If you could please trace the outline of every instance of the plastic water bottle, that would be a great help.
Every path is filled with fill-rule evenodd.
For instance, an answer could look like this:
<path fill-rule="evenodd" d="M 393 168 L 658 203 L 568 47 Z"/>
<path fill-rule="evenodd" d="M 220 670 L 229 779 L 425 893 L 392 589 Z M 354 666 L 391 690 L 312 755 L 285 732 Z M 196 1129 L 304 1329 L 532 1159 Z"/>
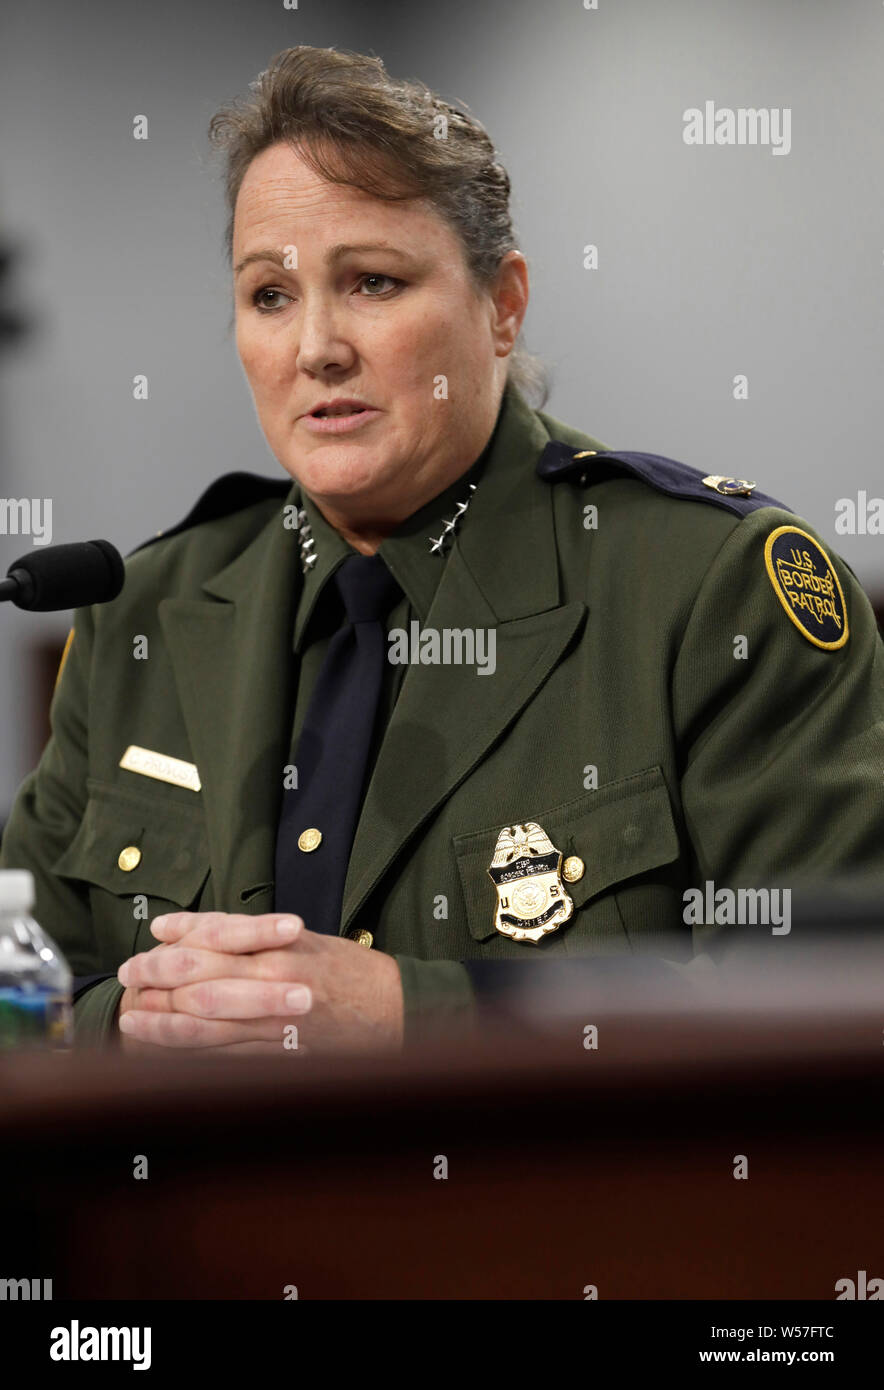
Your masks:
<path fill-rule="evenodd" d="M 30 915 L 35 901 L 34 878 L 29 870 L 1 870 L 0 875 L 0 1050 L 21 1047 L 63 1048 L 72 1044 L 73 1022 L 71 997 L 72 983 L 71 971 L 58 948 Z"/>

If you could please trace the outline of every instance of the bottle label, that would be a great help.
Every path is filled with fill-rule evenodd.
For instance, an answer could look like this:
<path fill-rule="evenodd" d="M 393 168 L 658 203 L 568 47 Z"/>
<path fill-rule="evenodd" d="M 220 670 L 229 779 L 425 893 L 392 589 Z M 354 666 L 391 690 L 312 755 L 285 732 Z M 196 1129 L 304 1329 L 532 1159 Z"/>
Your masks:
<path fill-rule="evenodd" d="M 43 988 L 20 988 L 0 986 L 0 1049 L 28 1046 L 48 1046 L 52 1048 L 64 1048 L 72 1043 L 72 1008 L 65 994 Z"/>

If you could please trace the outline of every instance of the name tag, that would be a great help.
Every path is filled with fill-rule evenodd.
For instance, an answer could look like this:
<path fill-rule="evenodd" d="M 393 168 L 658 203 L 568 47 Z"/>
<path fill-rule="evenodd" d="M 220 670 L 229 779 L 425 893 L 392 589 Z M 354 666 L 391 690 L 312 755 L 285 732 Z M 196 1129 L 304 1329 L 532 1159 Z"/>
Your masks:
<path fill-rule="evenodd" d="M 201 790 L 201 783 L 196 765 L 134 745 L 129 745 L 119 763 L 120 768 L 198 792 Z"/>

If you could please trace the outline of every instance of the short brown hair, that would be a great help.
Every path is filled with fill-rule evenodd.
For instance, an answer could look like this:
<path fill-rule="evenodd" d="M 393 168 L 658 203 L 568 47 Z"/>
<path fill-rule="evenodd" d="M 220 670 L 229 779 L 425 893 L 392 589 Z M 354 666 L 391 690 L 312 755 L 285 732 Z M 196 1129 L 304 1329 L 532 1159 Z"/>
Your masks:
<path fill-rule="evenodd" d="M 460 111 L 418 81 L 391 79 L 379 58 L 347 51 L 300 46 L 280 51 L 250 87 L 251 96 L 225 105 L 212 118 L 208 132 L 213 146 L 226 154 L 225 189 L 229 214 L 225 242 L 228 259 L 232 260 L 234 210 L 241 183 L 252 160 L 269 146 L 286 140 L 319 176 L 390 201 L 422 197 L 457 231 L 474 284 L 481 289 L 489 286 L 508 250 L 517 249 L 509 209 L 510 180 L 485 129 L 462 102 Z M 548 392 L 546 374 L 540 360 L 527 354 L 517 343 L 509 358 L 508 377 L 527 396 L 544 405 Z M 444 128 L 445 139 L 434 133 Z"/>

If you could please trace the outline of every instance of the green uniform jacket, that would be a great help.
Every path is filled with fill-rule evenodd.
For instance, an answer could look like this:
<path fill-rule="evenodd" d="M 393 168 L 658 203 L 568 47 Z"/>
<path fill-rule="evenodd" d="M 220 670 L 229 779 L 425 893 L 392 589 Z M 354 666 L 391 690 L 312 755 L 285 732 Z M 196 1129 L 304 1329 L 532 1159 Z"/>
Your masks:
<path fill-rule="evenodd" d="M 457 664 L 409 665 L 370 780 L 349 864 L 340 931 L 370 930 L 376 947 L 396 956 L 403 979 L 407 1039 L 421 1036 L 439 1017 L 471 1012 L 474 986 L 462 961 L 631 952 L 679 928 L 689 956 L 698 934 L 685 924 L 683 894 L 690 885 L 796 887 L 809 878 L 883 871 L 884 654 L 871 606 L 846 564 L 830 555 L 843 591 L 833 610 L 849 625 L 848 641 L 825 649 L 811 639 L 816 619 L 801 608 L 792 616 L 764 544 L 779 527 L 800 528 L 820 569 L 813 530 L 786 509 L 764 506 L 740 515 L 715 491 L 696 501 L 654 476 L 586 461 L 557 482 L 538 477 L 536 463 L 552 439 L 576 451 L 605 449 L 598 441 L 531 408 L 508 386 L 485 473 L 453 543 L 425 627 L 496 631 L 494 674 Z M 5 831 L 0 862 L 36 875 L 36 917 L 60 946 L 77 976 L 112 972 L 133 953 L 154 947 L 148 919 L 179 909 L 261 913 L 273 910 L 275 838 L 291 731 L 293 676 L 291 634 L 302 579 L 296 534 L 284 520 L 299 491 L 272 495 L 256 481 L 255 501 L 154 540 L 127 558 L 125 590 L 112 603 L 79 610 L 52 704 L 52 735 L 38 767 L 22 784 Z M 514 941 L 494 929 L 499 896 L 488 872 L 502 828 L 537 823 L 558 850 L 583 861 L 583 873 L 565 886 L 575 906 L 570 919 L 535 945 Z M 110 978 L 82 993 L 74 1009 L 79 1042 L 111 1036 L 122 986 Z M 175 785 L 119 767 L 129 744 L 197 765 L 201 790 Z M 141 851 L 135 868 L 119 867 L 127 846 Z M 135 658 L 144 637 L 149 659 Z"/>

